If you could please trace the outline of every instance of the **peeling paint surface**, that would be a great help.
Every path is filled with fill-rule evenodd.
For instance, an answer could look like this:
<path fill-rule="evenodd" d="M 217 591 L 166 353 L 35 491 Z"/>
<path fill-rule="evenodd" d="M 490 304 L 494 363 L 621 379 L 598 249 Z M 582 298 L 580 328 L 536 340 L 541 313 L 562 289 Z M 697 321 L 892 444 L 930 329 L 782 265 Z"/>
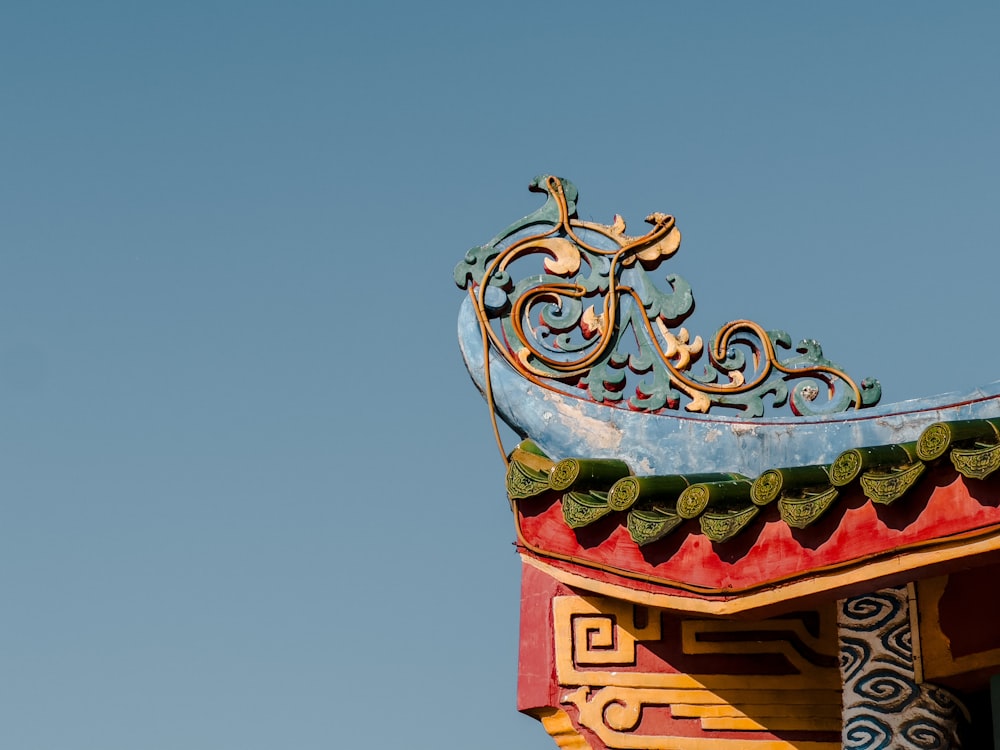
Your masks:
<path fill-rule="evenodd" d="M 882 405 L 862 411 L 819 417 L 781 417 L 752 421 L 737 418 L 676 412 L 656 414 L 639 413 L 548 390 L 520 377 L 500 356 L 490 356 L 493 395 L 498 415 L 520 435 L 532 438 L 551 458 L 587 457 L 620 459 L 651 474 L 737 471 L 752 477 L 769 468 L 832 462 L 845 449 L 917 440 L 923 429 L 933 422 L 1000 417 L 1000 382 L 972 391 Z M 466 365 L 478 389 L 484 390 L 483 346 L 473 308 L 466 300 L 459 315 L 459 339 Z"/>
<path fill-rule="evenodd" d="M 544 398 L 552 404 L 558 414 L 559 420 L 568 423 L 568 428 L 573 434 L 586 441 L 602 453 L 617 451 L 621 445 L 623 434 L 614 422 L 587 415 L 580 405 L 586 402 L 567 399 L 558 394 L 551 391 L 545 391 Z"/>

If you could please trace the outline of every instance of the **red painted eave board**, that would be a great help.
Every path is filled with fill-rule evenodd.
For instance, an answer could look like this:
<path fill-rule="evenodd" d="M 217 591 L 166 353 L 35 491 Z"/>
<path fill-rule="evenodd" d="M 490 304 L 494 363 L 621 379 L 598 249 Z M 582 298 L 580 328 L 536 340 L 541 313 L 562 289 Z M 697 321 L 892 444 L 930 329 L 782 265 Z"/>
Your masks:
<path fill-rule="evenodd" d="M 624 514 L 614 514 L 585 529 L 574 531 L 565 524 L 559 500 L 529 500 L 517 504 L 521 553 L 557 568 L 592 580 L 649 592 L 667 592 L 675 596 L 712 599 L 740 597 L 767 589 L 778 591 L 790 583 L 835 572 L 851 571 L 850 581 L 864 591 L 869 583 L 903 582 L 942 572 L 938 559 L 952 568 L 975 565 L 973 557 L 986 554 L 983 541 L 995 536 L 1000 547 L 1000 481 L 967 480 L 944 465 L 928 473 L 920 484 L 890 506 L 875 505 L 856 489 L 842 495 L 820 520 L 806 530 L 793 529 L 780 519 L 776 505 L 767 506 L 751 525 L 729 542 L 715 543 L 703 535 L 696 520 L 687 522 L 664 539 L 644 547 L 635 545 L 624 526 Z M 947 548 L 949 553 L 935 556 L 934 550 Z M 955 551 L 965 546 L 970 550 L 967 556 Z M 788 595 L 792 598 L 804 591 L 801 587 Z"/>

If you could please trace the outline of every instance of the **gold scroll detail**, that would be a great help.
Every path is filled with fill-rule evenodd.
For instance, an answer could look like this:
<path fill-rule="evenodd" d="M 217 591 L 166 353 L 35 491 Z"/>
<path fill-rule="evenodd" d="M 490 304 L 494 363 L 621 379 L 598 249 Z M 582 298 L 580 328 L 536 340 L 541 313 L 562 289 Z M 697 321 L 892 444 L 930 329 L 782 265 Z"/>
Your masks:
<path fill-rule="evenodd" d="M 562 688 L 576 688 L 562 695 L 562 704 L 575 706 L 578 724 L 593 732 L 609 748 L 617 750 L 714 750 L 718 748 L 765 750 L 840 750 L 839 742 L 720 737 L 713 732 L 839 732 L 841 728 L 840 677 L 836 659 L 837 649 L 835 611 L 822 612 L 818 637 L 809 631 L 802 620 L 792 617 L 762 621 L 688 620 L 680 624 L 682 655 L 761 655 L 773 662 L 774 657 L 783 657 L 788 674 L 685 674 L 660 661 L 657 671 L 639 671 L 638 644 L 662 640 L 662 612 L 603 597 L 560 596 L 553 600 L 557 681 Z M 670 736 L 641 733 L 643 708 L 666 707 L 674 720 L 698 720 L 704 736 Z M 829 664 L 819 665 L 809 658 L 810 652 Z"/>
<path fill-rule="evenodd" d="M 555 708 L 536 709 L 530 713 L 542 723 L 545 730 L 553 739 L 558 747 L 564 750 L 590 750 L 590 745 L 575 728 L 568 714 L 563 709 Z"/>

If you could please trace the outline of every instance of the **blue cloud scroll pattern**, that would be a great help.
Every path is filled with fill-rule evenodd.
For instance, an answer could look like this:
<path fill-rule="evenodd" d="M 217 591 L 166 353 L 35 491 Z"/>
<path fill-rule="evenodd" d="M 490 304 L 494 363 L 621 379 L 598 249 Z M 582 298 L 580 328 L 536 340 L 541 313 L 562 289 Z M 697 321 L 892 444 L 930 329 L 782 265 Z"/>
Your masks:
<path fill-rule="evenodd" d="M 917 683 L 914 664 L 907 587 L 900 586 L 844 600 L 839 603 L 840 666 L 843 685 L 843 749 L 848 750 L 951 750 L 961 747 L 958 735 L 959 721 L 967 713 L 964 707 L 949 691 L 928 683 Z"/>

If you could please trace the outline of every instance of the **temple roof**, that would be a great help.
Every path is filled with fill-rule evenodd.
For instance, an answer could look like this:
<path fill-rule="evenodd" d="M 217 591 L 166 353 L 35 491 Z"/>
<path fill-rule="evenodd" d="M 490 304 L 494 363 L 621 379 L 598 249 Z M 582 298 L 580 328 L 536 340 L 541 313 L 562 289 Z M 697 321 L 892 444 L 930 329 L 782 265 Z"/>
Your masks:
<path fill-rule="evenodd" d="M 814 597 L 846 596 L 872 589 L 1000 561 L 1000 419 L 939 422 L 928 426 L 915 442 L 860 446 L 844 451 L 828 464 L 767 468 L 754 477 L 731 473 L 636 475 L 623 460 L 590 458 L 548 459 L 530 440 L 523 443 L 509 456 L 507 487 L 514 515 L 518 549 L 526 561 L 568 585 L 630 601 L 690 612 L 726 614 L 801 606 Z"/>
<path fill-rule="evenodd" d="M 697 520 L 701 532 L 713 542 L 724 543 L 743 533 L 768 506 L 775 506 L 779 521 L 799 530 L 813 525 L 850 490 L 857 488 L 872 502 L 886 507 L 904 499 L 926 474 L 929 467 L 949 460 L 955 471 L 968 479 L 982 480 L 1000 468 L 1000 419 L 938 422 L 925 429 L 917 441 L 847 449 L 829 464 L 768 468 L 753 478 L 734 472 L 637 476 L 625 462 L 613 459 L 569 458 L 553 463 L 530 441 L 525 441 L 512 454 L 507 473 L 507 489 L 510 500 L 523 500 L 554 492 L 560 496 L 563 519 L 568 527 L 579 530 L 611 515 L 627 528 L 631 540 L 641 547 L 658 542 L 687 521 Z"/>
<path fill-rule="evenodd" d="M 666 289 L 658 288 L 651 274 L 679 250 L 680 234 L 673 216 L 656 212 L 645 219 L 653 227 L 643 236 L 630 236 L 620 215 L 608 226 L 578 219 L 578 190 L 568 180 L 542 175 L 531 186 L 547 196 L 543 206 L 467 253 L 455 270 L 455 282 L 468 292 L 459 316 L 459 341 L 471 377 L 486 399 L 507 468 L 507 489 L 514 514 L 518 548 L 526 560 L 565 584 L 639 603 L 716 614 L 795 606 L 813 596 L 843 596 L 1000 558 L 1000 491 L 992 474 L 1000 467 L 1000 383 L 973 392 L 880 405 L 881 385 L 873 378 L 854 379 L 826 356 L 818 343 L 746 320 L 731 321 L 705 340 L 682 327 L 694 308 L 693 289 L 677 274 L 666 274 Z M 502 419 L 526 440 L 508 456 L 495 420 Z"/>

